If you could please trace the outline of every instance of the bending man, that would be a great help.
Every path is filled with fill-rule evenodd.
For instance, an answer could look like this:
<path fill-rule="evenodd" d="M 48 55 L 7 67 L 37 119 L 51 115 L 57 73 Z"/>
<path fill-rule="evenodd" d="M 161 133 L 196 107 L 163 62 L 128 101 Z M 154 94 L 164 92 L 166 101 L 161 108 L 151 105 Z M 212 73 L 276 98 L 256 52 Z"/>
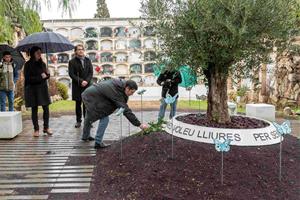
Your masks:
<path fill-rule="evenodd" d="M 90 136 L 91 124 L 96 121 L 100 119 L 96 135 L 95 146 L 96 149 L 108 146 L 102 142 L 104 134 L 109 122 L 109 116 L 117 109 L 121 107 L 125 109 L 124 114 L 129 121 L 135 126 L 139 127 L 142 129 L 146 129 L 147 125 L 141 123 L 133 113 L 127 104 L 129 96 L 133 95 L 138 88 L 137 84 L 133 80 L 124 81 L 120 79 L 113 79 L 96 84 L 92 85 L 83 92 L 82 97 L 87 112 L 85 117 L 83 131 L 82 140 L 87 141 Z"/>

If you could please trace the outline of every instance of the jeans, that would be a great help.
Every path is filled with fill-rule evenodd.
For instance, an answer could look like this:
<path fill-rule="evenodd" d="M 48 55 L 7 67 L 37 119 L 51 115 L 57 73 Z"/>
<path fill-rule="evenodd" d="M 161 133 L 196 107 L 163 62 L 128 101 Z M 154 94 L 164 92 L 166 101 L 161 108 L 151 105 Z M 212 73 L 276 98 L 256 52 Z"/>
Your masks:
<path fill-rule="evenodd" d="M 39 130 L 38 115 L 38 106 L 36 106 L 31 108 L 32 112 L 31 118 L 32 116 L 32 121 L 34 128 L 35 131 L 38 131 Z M 45 130 L 49 128 L 49 107 L 47 104 L 46 106 L 42 106 L 43 110 L 44 129 Z"/>
<path fill-rule="evenodd" d="M 14 111 L 14 91 L 12 90 L 10 91 L 0 91 L 0 106 L 1 112 L 5 112 L 6 110 L 6 96 L 8 100 L 9 110 L 10 111 Z"/>
<path fill-rule="evenodd" d="M 109 122 L 109 118 L 108 116 L 99 120 L 99 122 L 96 134 L 95 141 L 98 145 L 99 144 L 102 142 L 104 134 Z M 90 136 L 90 132 L 92 123 L 93 123 L 89 118 L 89 116 L 87 112 L 85 117 L 84 122 L 83 132 L 82 139 L 88 139 Z"/>
<path fill-rule="evenodd" d="M 76 109 L 75 107 L 76 113 L 76 121 L 80 123 L 82 122 L 81 117 L 82 119 L 82 112 L 84 117 L 85 117 L 86 110 L 84 105 L 82 101 L 76 101 Z M 82 107 L 81 109 L 81 105 L 83 105 Z"/>
<path fill-rule="evenodd" d="M 161 101 L 160 109 L 158 117 L 158 120 L 164 119 L 166 109 L 167 105 L 164 100 L 163 97 Z M 173 118 L 176 114 L 177 102 L 177 98 L 176 101 L 174 103 L 170 104 L 171 109 L 169 117 L 169 119 Z"/>

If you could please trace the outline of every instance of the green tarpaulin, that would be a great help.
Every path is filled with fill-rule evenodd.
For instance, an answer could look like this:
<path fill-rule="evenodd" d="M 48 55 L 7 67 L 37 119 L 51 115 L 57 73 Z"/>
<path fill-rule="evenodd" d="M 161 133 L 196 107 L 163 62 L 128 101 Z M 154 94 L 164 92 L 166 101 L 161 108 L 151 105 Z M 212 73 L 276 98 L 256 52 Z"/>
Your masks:
<path fill-rule="evenodd" d="M 189 66 L 184 65 L 184 66 L 179 67 L 179 71 L 181 75 L 182 79 L 181 85 L 180 83 L 179 86 L 186 88 L 195 86 L 197 83 L 197 77 L 195 73 L 193 72 Z M 161 66 L 155 65 L 154 68 L 154 74 L 157 78 L 161 73 L 161 72 L 165 70 L 165 65 L 159 65 Z"/>

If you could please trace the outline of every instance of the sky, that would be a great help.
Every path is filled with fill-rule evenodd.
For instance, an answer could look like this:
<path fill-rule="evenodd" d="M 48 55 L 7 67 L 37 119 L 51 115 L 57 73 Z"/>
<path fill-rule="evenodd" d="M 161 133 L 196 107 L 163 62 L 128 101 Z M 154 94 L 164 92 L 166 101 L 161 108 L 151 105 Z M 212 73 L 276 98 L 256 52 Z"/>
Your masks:
<path fill-rule="evenodd" d="M 141 15 L 139 11 L 140 7 L 140 0 L 106 0 L 110 14 L 112 18 L 125 17 L 140 17 L 140 14 Z M 80 2 L 77 7 L 77 8 L 72 14 L 72 18 L 76 19 L 81 18 L 93 18 L 95 13 L 96 13 L 96 0 L 80 0 Z M 47 8 L 47 6 L 43 3 L 42 3 L 40 15 L 41 19 L 45 20 L 48 19 L 68 19 L 70 18 L 68 14 L 63 15 L 62 17 L 62 11 L 57 9 L 58 5 L 57 0 L 51 0 L 51 8 Z"/>

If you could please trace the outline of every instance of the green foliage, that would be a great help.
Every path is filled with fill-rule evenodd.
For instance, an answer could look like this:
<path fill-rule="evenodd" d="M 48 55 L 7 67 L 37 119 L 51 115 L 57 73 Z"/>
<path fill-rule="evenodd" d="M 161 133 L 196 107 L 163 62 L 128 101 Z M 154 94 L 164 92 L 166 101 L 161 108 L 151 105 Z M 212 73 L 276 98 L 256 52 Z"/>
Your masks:
<path fill-rule="evenodd" d="M 200 75 L 204 74 L 208 82 L 209 90 L 208 97 L 215 97 L 213 98 L 208 98 L 208 108 L 218 109 L 218 102 L 213 99 L 227 98 L 221 94 L 226 94 L 226 82 L 228 75 L 236 71 L 246 72 L 241 74 L 249 74 L 248 72 L 260 65 L 269 61 L 269 54 L 276 48 L 277 53 L 292 47 L 291 38 L 298 33 L 297 18 L 297 13 L 299 13 L 299 0 L 187 0 L 143 0 L 142 5 L 142 11 L 149 20 L 149 24 L 155 27 L 157 35 L 164 43 L 162 45 L 162 53 L 158 57 L 158 61 L 167 61 L 168 66 L 175 68 L 179 66 L 186 65 L 192 67 L 194 71 Z M 217 89 L 211 85 L 213 81 L 222 83 L 223 87 Z M 229 114 L 224 111 L 219 118 L 229 120 Z M 209 110 L 208 116 L 213 116 L 218 110 L 207 109 Z"/>
<path fill-rule="evenodd" d="M 138 133 L 138 135 L 147 135 L 155 132 L 159 132 L 163 131 L 163 127 L 166 123 L 166 121 L 162 120 L 157 121 L 159 122 L 150 122 L 149 124 L 149 128 L 145 130 Z"/>
<path fill-rule="evenodd" d="M 21 24 L 25 31 L 27 35 L 29 35 L 36 32 L 41 32 L 43 27 L 42 26 L 40 19 L 40 18 L 37 12 L 32 10 L 26 9 L 24 12 L 24 16 L 25 17 L 21 18 Z"/>
<path fill-rule="evenodd" d="M 252 63 L 246 67 L 251 67 L 253 63 L 260 62 L 266 60 L 268 53 L 276 46 L 277 48 L 286 47 L 286 42 L 291 35 L 291 30 L 295 28 L 295 6 L 300 3 L 296 0 L 287 1 L 285 0 L 210 0 L 191 0 L 187 1 L 177 0 L 143 0 L 144 15 L 160 20 L 151 20 L 150 23 L 154 25 L 160 38 L 164 41 L 163 49 L 175 66 L 187 64 L 194 67 L 196 72 L 207 68 L 209 63 L 213 63 L 222 68 L 232 68 L 233 64 L 243 61 L 245 64 Z"/>
<path fill-rule="evenodd" d="M 249 91 L 249 88 L 247 86 L 243 86 L 237 90 L 237 96 L 244 97 L 242 96 L 246 96 L 244 95 L 248 92 L 246 91 Z"/>
<path fill-rule="evenodd" d="M 94 16 L 94 18 L 110 18 L 110 14 L 105 0 L 97 0 L 97 12 Z"/>
<path fill-rule="evenodd" d="M 14 108 L 17 108 L 15 109 L 20 111 L 23 104 L 24 106 L 24 101 L 22 97 L 18 97 L 14 99 Z"/>
<path fill-rule="evenodd" d="M 14 37 L 13 38 L 14 32 L 14 27 L 17 26 L 22 27 L 27 34 L 32 34 L 30 33 L 38 32 L 42 30 L 42 25 L 40 21 L 39 15 L 34 11 L 29 9 L 25 9 L 25 6 L 21 0 L 3 0 L 3 4 L 1 5 L 0 12 L 0 23 L 1 27 L 0 34 L 0 42 L 2 42 L 13 43 Z M 4 16 L 6 17 L 1 17 Z"/>
<path fill-rule="evenodd" d="M 12 41 L 13 41 L 13 27 L 12 29 L 11 25 L 8 20 L 7 21 L 3 15 L 0 15 L 0 28 L 1 26 L 0 33 L 0 43 L 8 43 Z"/>
<path fill-rule="evenodd" d="M 26 34 L 28 35 L 33 33 L 42 31 L 42 26 L 39 15 L 38 15 L 37 11 L 40 11 L 41 5 L 41 0 L 2 0 L 0 8 L 0 43 L 5 42 L 10 44 L 14 42 L 14 27 L 17 26 L 23 28 Z M 63 13 L 69 12 L 70 17 L 72 12 L 76 7 L 79 0 L 59 0 L 59 8 L 62 8 Z M 45 2 L 50 8 L 51 4 L 50 0 L 45 0 Z"/>
<path fill-rule="evenodd" d="M 59 94 L 62 98 L 63 100 L 67 100 L 69 98 L 68 93 L 68 88 L 65 84 L 58 82 L 56 82 L 56 86 Z"/>

